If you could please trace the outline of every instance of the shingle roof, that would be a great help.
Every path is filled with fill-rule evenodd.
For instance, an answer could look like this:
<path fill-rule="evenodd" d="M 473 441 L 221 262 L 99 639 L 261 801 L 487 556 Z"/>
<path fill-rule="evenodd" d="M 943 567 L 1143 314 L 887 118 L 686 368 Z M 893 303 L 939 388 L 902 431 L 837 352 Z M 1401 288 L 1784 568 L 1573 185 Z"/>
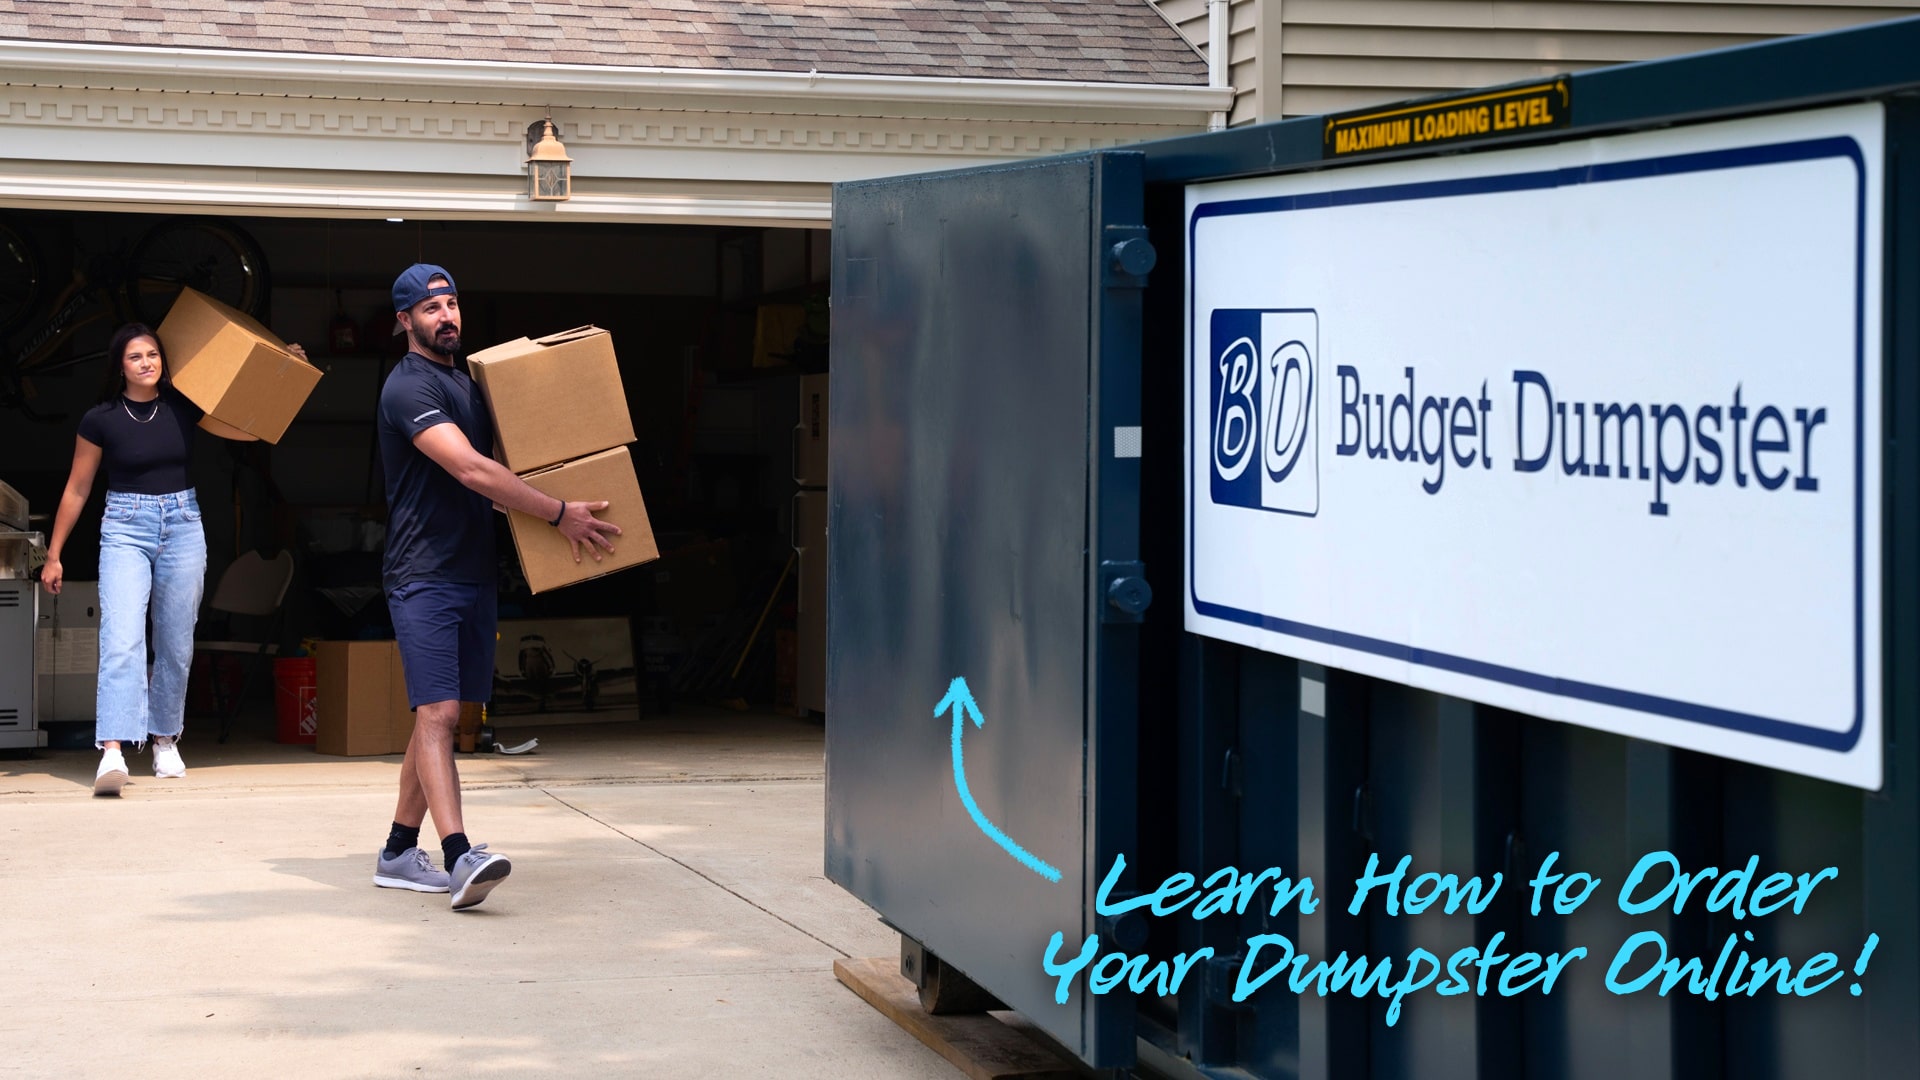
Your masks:
<path fill-rule="evenodd" d="M 0 0 L 0 38 L 136 46 L 258 50 L 314 54 L 714 69 L 1206 85 L 1206 63 L 1145 0 L 767 0 L 761 3 L 702 0 L 429 0 L 411 4 L 286 0 Z"/>

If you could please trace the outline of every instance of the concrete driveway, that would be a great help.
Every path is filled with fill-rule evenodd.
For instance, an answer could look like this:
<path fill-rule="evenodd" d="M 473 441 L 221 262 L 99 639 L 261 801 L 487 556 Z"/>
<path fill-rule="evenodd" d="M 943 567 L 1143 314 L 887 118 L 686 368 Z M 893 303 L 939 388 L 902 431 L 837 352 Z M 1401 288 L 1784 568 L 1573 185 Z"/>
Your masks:
<path fill-rule="evenodd" d="M 784 718 L 714 712 L 634 722 L 501 730 L 503 743 L 538 735 L 541 747 L 526 757 L 462 757 L 469 836 L 514 857 L 514 875 L 479 908 L 455 915 L 439 897 L 373 887 L 373 857 L 391 818 L 399 758 L 342 759 L 239 736 L 227 747 L 190 733 L 181 745 L 190 770 L 184 781 L 153 780 L 149 754 L 130 756 L 133 781 L 119 800 L 89 796 L 96 753 L 87 749 L 0 760 L 0 1076 L 734 1076 L 952 1078 L 955 1069 L 835 982 L 834 958 L 896 955 L 897 939 L 864 907 L 822 877 L 823 769 L 820 725 Z"/>

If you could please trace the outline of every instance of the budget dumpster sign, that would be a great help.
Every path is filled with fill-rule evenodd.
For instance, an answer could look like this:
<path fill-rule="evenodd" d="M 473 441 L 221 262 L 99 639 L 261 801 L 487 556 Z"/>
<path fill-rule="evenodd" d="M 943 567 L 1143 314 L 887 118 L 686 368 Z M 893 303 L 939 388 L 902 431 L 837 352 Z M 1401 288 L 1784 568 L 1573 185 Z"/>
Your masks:
<path fill-rule="evenodd" d="M 1872 789 L 1881 786 L 1881 296 L 1883 110 L 1861 105 L 1534 147 L 1193 186 L 1188 189 L 1188 630 L 1523 712 Z"/>

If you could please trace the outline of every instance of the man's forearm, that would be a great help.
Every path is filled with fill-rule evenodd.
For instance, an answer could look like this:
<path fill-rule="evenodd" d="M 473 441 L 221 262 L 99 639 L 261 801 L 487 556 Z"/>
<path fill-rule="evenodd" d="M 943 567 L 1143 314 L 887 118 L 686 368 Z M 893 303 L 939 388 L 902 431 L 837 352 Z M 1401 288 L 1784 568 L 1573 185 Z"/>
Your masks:
<path fill-rule="evenodd" d="M 561 500 L 537 491 L 497 461 L 476 455 L 473 463 L 460 479 L 464 485 L 504 507 L 532 515 L 544 521 L 550 521 L 557 517 L 561 509 Z"/>

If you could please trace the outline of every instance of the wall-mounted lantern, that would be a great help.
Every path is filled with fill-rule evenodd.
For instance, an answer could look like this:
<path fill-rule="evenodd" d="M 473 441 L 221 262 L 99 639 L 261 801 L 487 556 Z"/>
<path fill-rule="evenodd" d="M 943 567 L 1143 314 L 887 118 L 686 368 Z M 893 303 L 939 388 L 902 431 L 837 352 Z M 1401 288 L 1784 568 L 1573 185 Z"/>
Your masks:
<path fill-rule="evenodd" d="M 535 123 L 529 131 L 529 151 L 525 163 L 527 170 L 529 198 L 535 201 L 567 201 L 570 197 L 570 170 L 571 158 L 567 156 L 566 149 L 556 136 L 551 118 Z"/>

